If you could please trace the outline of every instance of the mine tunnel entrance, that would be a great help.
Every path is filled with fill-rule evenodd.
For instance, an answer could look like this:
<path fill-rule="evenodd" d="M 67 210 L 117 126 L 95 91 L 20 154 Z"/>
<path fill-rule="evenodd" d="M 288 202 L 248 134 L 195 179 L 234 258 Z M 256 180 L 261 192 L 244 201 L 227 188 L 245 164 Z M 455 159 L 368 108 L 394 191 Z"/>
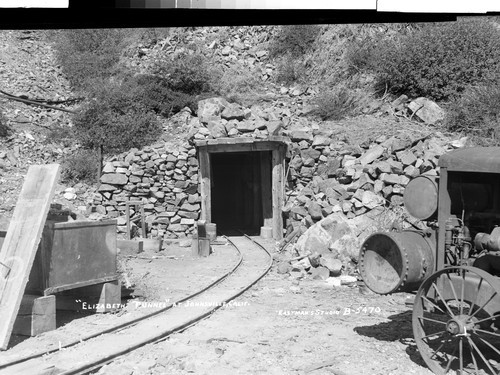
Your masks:
<path fill-rule="evenodd" d="M 251 151 L 249 152 L 232 152 L 214 153 L 210 155 L 210 161 L 212 176 L 211 182 L 212 222 L 216 223 L 219 231 L 226 232 L 238 229 L 248 234 L 255 235 L 260 233 L 260 228 L 265 225 L 265 221 L 272 220 L 271 157 L 271 151 Z"/>
<path fill-rule="evenodd" d="M 285 157 L 287 146 L 285 137 L 272 136 L 266 139 L 257 139 L 250 137 L 212 139 L 195 141 L 199 165 L 199 190 L 201 198 L 201 208 L 200 219 L 208 223 L 215 223 L 219 232 L 230 234 L 234 234 L 234 229 L 239 229 L 248 234 L 259 234 L 265 238 L 273 238 L 280 241 L 283 237 L 283 223 L 282 210 L 284 201 Z"/>

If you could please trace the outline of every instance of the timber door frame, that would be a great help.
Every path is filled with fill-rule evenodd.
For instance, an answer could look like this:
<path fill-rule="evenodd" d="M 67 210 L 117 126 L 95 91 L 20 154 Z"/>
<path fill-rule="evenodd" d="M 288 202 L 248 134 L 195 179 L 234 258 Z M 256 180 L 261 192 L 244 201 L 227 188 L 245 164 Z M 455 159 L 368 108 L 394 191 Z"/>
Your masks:
<path fill-rule="evenodd" d="M 210 154 L 215 153 L 241 152 L 264 151 L 271 151 L 271 179 L 272 209 L 272 230 L 274 239 L 279 240 L 283 239 L 283 226 L 282 209 L 284 200 L 285 182 L 285 168 L 286 138 L 282 137 L 270 137 L 265 140 L 258 140 L 251 138 L 223 138 L 196 142 L 199 164 L 199 178 L 201 201 L 201 219 L 211 223 L 212 213 L 211 182 L 212 176 Z M 267 219 L 264 225 L 271 224 Z"/>

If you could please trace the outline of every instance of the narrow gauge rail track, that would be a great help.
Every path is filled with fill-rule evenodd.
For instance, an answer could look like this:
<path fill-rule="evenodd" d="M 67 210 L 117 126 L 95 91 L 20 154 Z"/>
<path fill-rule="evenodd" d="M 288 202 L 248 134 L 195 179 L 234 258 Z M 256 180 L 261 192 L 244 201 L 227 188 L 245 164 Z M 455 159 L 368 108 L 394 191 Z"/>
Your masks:
<path fill-rule="evenodd" d="M 0 375 L 21 374 L 33 375 L 40 374 L 86 374 L 96 370 L 117 358 L 145 345 L 161 341 L 174 333 L 182 331 L 208 317 L 217 310 L 243 293 L 265 276 L 272 266 L 272 257 L 268 250 L 247 235 L 225 237 L 230 245 L 234 247 L 239 254 L 239 258 L 236 264 L 231 270 L 209 285 L 198 291 L 164 308 L 134 320 L 112 327 L 65 345 L 59 349 L 41 352 L 5 363 L 0 363 Z"/>

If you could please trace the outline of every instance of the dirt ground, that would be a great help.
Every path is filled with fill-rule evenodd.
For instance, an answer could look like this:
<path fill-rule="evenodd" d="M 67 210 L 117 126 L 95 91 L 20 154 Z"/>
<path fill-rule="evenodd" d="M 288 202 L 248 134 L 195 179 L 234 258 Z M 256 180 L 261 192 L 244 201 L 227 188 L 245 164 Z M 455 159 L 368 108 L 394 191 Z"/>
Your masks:
<path fill-rule="evenodd" d="M 411 326 L 411 307 L 407 303 L 411 296 L 406 294 L 380 296 L 370 293 L 356 285 L 336 288 L 324 281 L 279 274 L 274 266 L 270 273 L 248 291 L 198 324 L 159 343 L 148 345 L 114 361 L 99 370 L 99 374 L 328 374 L 344 375 L 365 374 L 431 374 L 416 351 Z M 70 316 L 58 312 L 58 329 L 33 338 L 23 339 L 15 337 L 8 352 L 0 353 L 0 362 L 38 351 L 43 348 L 53 348 L 77 338 L 150 312 L 158 308 L 155 303 L 173 302 L 208 284 L 232 268 L 238 260 L 236 252 L 228 245 L 215 246 L 213 254 L 206 258 L 193 258 L 190 249 L 172 245 L 158 253 L 142 253 L 135 257 L 119 257 L 119 262 L 126 272 L 128 281 L 134 285 L 134 291 L 119 312 L 112 314 L 89 314 L 83 311 Z M 265 246 L 272 250 L 274 243 L 268 240 Z"/>
<path fill-rule="evenodd" d="M 210 317 L 181 333 L 176 334 L 161 343 L 152 344 L 118 359 L 100 370 L 99 374 L 307 374 L 431 374 L 416 351 L 411 326 L 411 308 L 408 304 L 411 294 L 397 294 L 390 296 L 379 296 L 354 286 L 333 287 L 324 281 L 316 280 L 307 277 L 299 279 L 277 273 L 274 266 L 270 273 L 255 286 L 236 300 L 236 305 L 221 308 Z M 221 249 L 212 256 L 196 260 L 191 264 L 205 265 L 204 273 L 213 274 L 213 261 L 222 262 L 217 267 L 222 271 L 234 259 L 220 256 Z M 141 272 L 147 269 L 157 286 L 163 283 L 154 273 L 159 263 L 152 259 Z M 180 272 L 176 282 L 171 278 L 173 291 L 186 284 L 186 273 Z M 131 264 L 135 271 L 141 269 L 140 259 L 135 259 Z M 154 290 L 154 284 L 150 283 L 146 288 Z M 273 243 L 267 242 L 268 249 Z"/>

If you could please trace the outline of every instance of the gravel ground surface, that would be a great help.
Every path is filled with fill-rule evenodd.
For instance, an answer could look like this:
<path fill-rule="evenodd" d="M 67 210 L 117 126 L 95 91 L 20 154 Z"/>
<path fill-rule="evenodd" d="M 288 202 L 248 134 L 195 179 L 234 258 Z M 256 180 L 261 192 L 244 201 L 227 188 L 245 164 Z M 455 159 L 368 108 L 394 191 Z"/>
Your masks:
<path fill-rule="evenodd" d="M 411 325 L 411 307 L 407 303 L 411 294 L 397 294 L 390 296 L 377 296 L 355 286 L 334 287 L 323 281 L 306 278 L 298 279 L 280 275 L 274 266 L 270 273 L 248 291 L 198 324 L 159 343 L 148 345 L 125 356 L 100 369 L 98 374 L 338 374 L 431 374 L 421 359 L 414 343 Z M 179 298 L 193 292 L 233 267 L 237 259 L 236 253 L 227 246 L 217 246 L 214 254 L 207 258 L 192 258 L 189 248 L 170 246 L 159 253 L 144 253 L 134 258 L 122 258 L 129 279 L 135 286 L 135 298 L 129 300 L 124 309 L 116 314 L 90 314 L 78 313 L 71 316 L 60 315 L 58 330 L 20 341 L 19 337 L 13 339 L 10 350 L 0 354 L 1 361 L 55 346 L 102 328 L 148 312 L 150 308 L 134 308 L 140 302 L 152 302 Z M 272 240 L 264 244 L 272 249 Z"/>
<path fill-rule="evenodd" d="M 297 279 L 281 275 L 274 268 L 264 279 L 229 306 L 224 307 L 202 322 L 160 343 L 147 346 L 115 361 L 100 370 L 99 374 L 322 374 L 431 374 L 420 357 L 414 343 L 411 325 L 411 295 L 402 293 L 389 296 L 378 296 L 356 286 L 335 288 L 323 281 L 308 278 Z"/>

